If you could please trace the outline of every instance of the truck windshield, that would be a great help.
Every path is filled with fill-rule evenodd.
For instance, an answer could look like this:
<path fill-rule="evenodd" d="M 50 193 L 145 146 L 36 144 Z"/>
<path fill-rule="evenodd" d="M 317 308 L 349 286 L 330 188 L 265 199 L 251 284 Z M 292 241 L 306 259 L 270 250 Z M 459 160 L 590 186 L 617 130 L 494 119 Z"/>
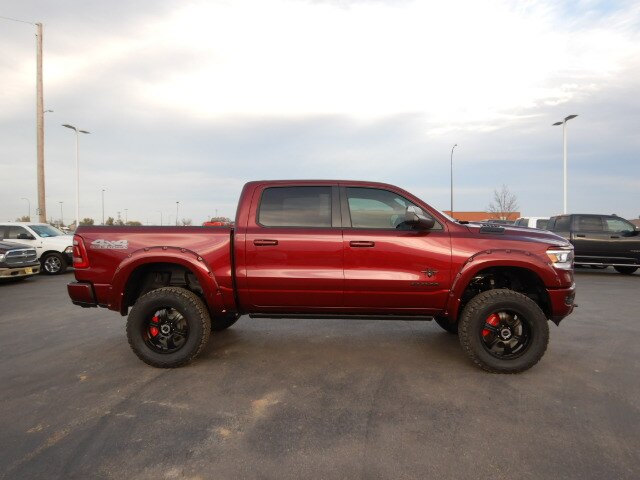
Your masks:
<path fill-rule="evenodd" d="M 65 233 L 52 226 L 48 225 L 28 225 L 34 231 L 41 237 L 45 238 L 49 237 L 53 237 L 65 235 Z"/>

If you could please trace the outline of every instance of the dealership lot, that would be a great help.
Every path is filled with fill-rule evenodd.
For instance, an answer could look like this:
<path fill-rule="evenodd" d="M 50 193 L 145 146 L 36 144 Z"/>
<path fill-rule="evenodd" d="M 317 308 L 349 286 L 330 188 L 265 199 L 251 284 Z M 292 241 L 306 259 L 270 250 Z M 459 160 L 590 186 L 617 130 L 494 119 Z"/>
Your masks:
<path fill-rule="evenodd" d="M 165 478 L 169 479 L 246 478 L 470 478 L 639 478 L 640 424 L 640 315 L 638 311 L 640 272 L 627 277 L 611 270 L 576 270 L 578 309 L 557 328 L 552 324 L 549 348 L 539 365 L 521 375 L 490 375 L 474 367 L 464 356 L 455 336 L 445 333 L 433 322 L 318 320 L 253 320 L 245 317 L 227 331 L 214 335 L 203 354 L 190 366 L 174 370 L 157 370 L 140 362 L 127 345 L 124 318 L 104 309 L 83 309 L 71 305 L 65 287 L 74 274 L 33 278 L 17 284 L 0 284 L 0 404 L 0 478 Z"/>

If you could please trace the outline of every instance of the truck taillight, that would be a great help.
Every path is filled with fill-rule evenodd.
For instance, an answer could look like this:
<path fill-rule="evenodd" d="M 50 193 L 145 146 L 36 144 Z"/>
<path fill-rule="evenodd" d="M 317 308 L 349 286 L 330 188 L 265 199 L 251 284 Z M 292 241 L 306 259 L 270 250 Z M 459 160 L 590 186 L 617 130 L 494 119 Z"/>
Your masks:
<path fill-rule="evenodd" d="M 73 268 L 89 268 L 89 262 L 87 253 L 82 237 L 74 234 L 73 241 Z"/>

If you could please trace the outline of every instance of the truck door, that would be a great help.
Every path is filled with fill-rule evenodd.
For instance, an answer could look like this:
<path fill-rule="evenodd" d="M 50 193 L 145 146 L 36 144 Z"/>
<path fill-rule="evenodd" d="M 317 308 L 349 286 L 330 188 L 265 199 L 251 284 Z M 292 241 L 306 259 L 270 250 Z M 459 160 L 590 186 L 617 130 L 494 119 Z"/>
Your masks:
<path fill-rule="evenodd" d="M 445 307 L 451 280 L 451 245 L 449 233 L 438 222 L 431 230 L 414 230 L 403 223 L 407 207 L 415 205 L 401 195 L 392 191 L 378 188 L 352 187 L 341 187 L 343 215 L 346 223 L 343 234 L 345 273 L 345 307 L 351 309 L 356 313 L 359 309 L 370 312 L 375 309 L 382 313 L 430 314 Z"/>
<path fill-rule="evenodd" d="M 638 232 L 633 224 L 619 217 L 613 216 L 605 216 L 604 219 L 605 232 L 608 236 L 608 255 L 615 264 L 618 261 L 622 263 L 631 263 L 640 261 L 640 232 Z"/>
<path fill-rule="evenodd" d="M 590 261 L 601 261 L 608 256 L 608 245 L 610 241 L 610 235 L 605 229 L 601 215 L 576 215 L 573 217 L 572 238 L 572 243 L 574 244 L 576 255 L 576 260 L 581 259 L 588 263 Z"/>
<path fill-rule="evenodd" d="M 259 196 L 259 202 L 252 208 L 246 232 L 246 276 L 251 307 L 260 311 L 299 312 L 326 308 L 330 310 L 342 307 L 344 274 L 343 265 L 342 236 L 339 203 L 338 185 L 297 185 L 293 186 L 270 186 L 255 194 Z"/>

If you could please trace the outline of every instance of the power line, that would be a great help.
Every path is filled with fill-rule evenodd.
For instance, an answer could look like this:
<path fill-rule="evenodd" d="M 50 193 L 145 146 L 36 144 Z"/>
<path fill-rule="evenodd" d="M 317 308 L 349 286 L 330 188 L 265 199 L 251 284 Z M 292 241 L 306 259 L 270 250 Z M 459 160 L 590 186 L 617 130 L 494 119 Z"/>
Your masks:
<path fill-rule="evenodd" d="M 0 16 L 0 19 L 3 19 L 18 22 L 33 25 L 37 25 L 33 22 L 30 22 L 22 20 L 12 18 L 3 16 Z"/>

